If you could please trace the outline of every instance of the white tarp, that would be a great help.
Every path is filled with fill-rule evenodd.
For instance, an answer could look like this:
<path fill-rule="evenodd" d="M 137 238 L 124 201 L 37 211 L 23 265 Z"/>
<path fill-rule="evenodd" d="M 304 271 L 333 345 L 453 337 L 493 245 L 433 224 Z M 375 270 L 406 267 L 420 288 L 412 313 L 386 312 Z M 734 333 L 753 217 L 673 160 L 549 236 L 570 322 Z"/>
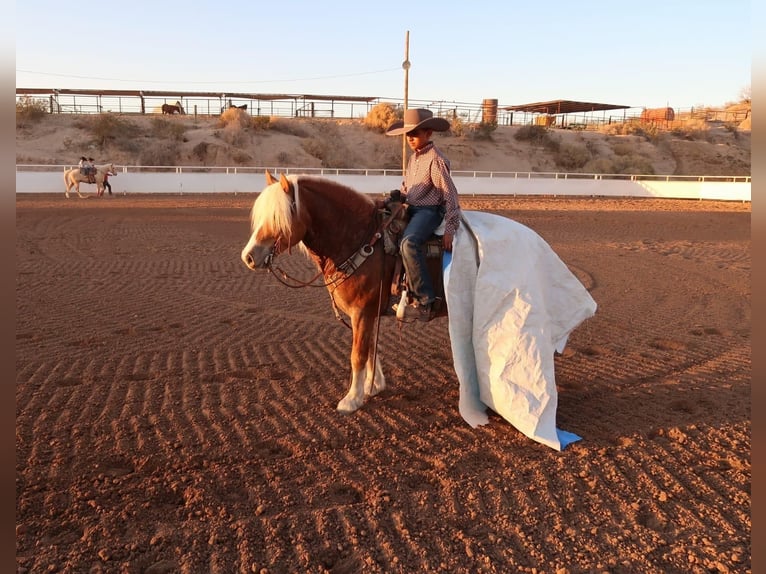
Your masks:
<path fill-rule="evenodd" d="M 464 220 L 454 238 L 452 254 L 445 254 L 444 269 L 445 294 L 449 311 L 449 329 L 455 369 L 460 383 L 459 413 L 473 427 L 488 423 L 486 408 L 490 408 L 529 437 L 558 451 L 581 437 L 556 428 L 557 394 L 554 372 L 554 351 L 561 353 L 572 330 L 595 313 L 597 305 L 585 288 L 547 243 L 533 230 L 508 218 L 484 212 L 463 211 Z"/>

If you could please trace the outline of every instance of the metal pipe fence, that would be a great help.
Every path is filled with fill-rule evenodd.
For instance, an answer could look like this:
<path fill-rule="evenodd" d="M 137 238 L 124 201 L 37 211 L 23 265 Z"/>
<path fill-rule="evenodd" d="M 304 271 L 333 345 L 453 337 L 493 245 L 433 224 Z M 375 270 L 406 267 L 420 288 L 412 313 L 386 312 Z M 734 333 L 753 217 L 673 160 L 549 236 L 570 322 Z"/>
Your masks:
<path fill-rule="evenodd" d="M 81 93 L 59 93 L 55 90 L 34 89 L 25 94 L 20 88 L 15 96 L 17 104 L 32 100 L 43 106 L 50 113 L 93 114 L 106 113 L 129 114 L 162 114 L 162 105 L 180 103 L 187 115 L 217 116 L 231 106 L 246 107 L 246 111 L 252 116 L 352 119 L 363 119 L 375 105 L 385 102 L 403 108 L 403 100 L 396 98 L 373 97 L 282 95 L 241 95 L 180 93 L 176 95 L 147 95 L 142 92 L 128 95 L 116 94 L 112 91 Z M 571 113 L 547 117 L 537 113 L 507 110 L 500 104 L 492 114 L 493 123 L 505 126 L 539 124 L 541 119 L 546 120 L 546 126 L 573 129 L 594 129 L 606 125 L 641 121 L 642 106 L 620 110 Z M 409 100 L 408 107 L 427 107 L 441 117 L 458 118 L 469 125 L 484 122 L 485 104 L 442 100 Z M 692 107 L 675 109 L 675 118 L 679 121 L 696 120 L 736 124 L 747 118 L 751 112 L 742 110 L 736 111 Z M 674 122 L 667 122 L 667 128 Z"/>

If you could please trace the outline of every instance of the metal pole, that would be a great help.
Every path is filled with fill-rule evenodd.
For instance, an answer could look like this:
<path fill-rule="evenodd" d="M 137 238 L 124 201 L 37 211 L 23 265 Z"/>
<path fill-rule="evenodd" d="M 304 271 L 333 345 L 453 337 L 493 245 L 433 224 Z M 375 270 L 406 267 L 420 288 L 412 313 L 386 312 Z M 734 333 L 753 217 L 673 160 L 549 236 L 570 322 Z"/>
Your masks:
<path fill-rule="evenodd" d="M 404 69 L 404 111 L 408 110 L 408 77 L 409 69 L 411 65 L 409 59 L 409 31 L 406 31 L 405 50 L 405 58 L 402 64 L 402 68 Z M 402 134 L 402 177 L 404 178 L 407 163 L 406 144 L 406 134 Z"/>

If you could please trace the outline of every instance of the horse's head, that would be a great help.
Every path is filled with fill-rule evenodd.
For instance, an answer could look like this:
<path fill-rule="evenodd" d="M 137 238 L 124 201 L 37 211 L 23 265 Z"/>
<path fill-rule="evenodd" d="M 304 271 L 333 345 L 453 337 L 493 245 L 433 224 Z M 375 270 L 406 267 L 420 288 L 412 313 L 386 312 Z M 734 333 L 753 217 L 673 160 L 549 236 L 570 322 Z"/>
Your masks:
<path fill-rule="evenodd" d="M 295 183 L 290 181 L 282 174 L 278 181 L 268 172 L 266 172 L 267 186 L 254 202 L 251 212 L 251 237 L 241 253 L 241 258 L 248 268 L 253 269 L 269 267 L 274 257 L 283 251 L 288 250 L 303 240 L 307 230 L 307 224 L 303 221 L 299 203 L 299 192 Z"/>

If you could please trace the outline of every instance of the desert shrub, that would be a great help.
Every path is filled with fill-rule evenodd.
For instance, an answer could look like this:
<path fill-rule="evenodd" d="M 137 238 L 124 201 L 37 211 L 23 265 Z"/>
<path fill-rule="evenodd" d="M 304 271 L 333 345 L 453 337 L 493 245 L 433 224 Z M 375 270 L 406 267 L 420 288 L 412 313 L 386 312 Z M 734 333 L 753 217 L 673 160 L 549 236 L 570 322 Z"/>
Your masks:
<path fill-rule="evenodd" d="M 637 121 L 628 121 L 624 122 L 608 124 L 599 129 L 600 132 L 609 135 L 634 135 L 642 137 L 648 141 L 655 142 L 658 140 L 661 132 L 660 126 L 656 124 Z"/>
<path fill-rule="evenodd" d="M 302 138 L 308 137 L 309 133 L 303 125 L 301 120 L 293 120 L 278 118 L 272 118 L 270 122 L 270 129 L 282 133 Z"/>
<path fill-rule="evenodd" d="M 276 159 L 280 166 L 286 166 L 290 163 L 290 158 L 289 154 L 285 151 L 280 151 L 277 155 Z"/>
<path fill-rule="evenodd" d="M 615 155 L 620 156 L 624 156 L 630 154 L 634 152 L 634 146 L 628 143 L 624 142 L 620 142 L 612 146 L 612 150 Z"/>
<path fill-rule="evenodd" d="M 176 141 L 183 141 L 185 132 L 186 131 L 184 125 L 178 122 L 159 118 L 153 118 L 151 122 L 151 136 L 156 138 L 165 139 L 170 139 Z"/>
<path fill-rule="evenodd" d="M 369 129 L 376 132 L 381 133 L 385 132 L 389 126 L 398 120 L 401 120 L 403 116 L 403 111 L 398 107 L 386 102 L 382 102 L 372 107 L 363 120 L 363 125 Z"/>
<path fill-rule="evenodd" d="M 248 140 L 248 134 L 245 128 L 240 123 L 232 122 L 225 126 L 220 135 L 221 138 L 227 143 L 233 146 L 241 146 L 246 144 Z"/>
<path fill-rule="evenodd" d="M 471 135 L 472 139 L 476 140 L 485 141 L 492 141 L 492 134 L 497 128 L 497 123 L 490 123 L 480 122 L 473 127 L 471 131 Z"/>
<path fill-rule="evenodd" d="M 252 161 L 252 156 L 241 150 L 236 150 L 232 152 L 231 158 L 234 162 L 240 165 L 244 165 Z"/>
<path fill-rule="evenodd" d="M 82 150 L 87 149 L 93 144 L 90 139 L 86 137 L 78 138 L 65 137 L 62 142 L 62 147 L 60 151 L 82 154 Z"/>
<path fill-rule="evenodd" d="M 302 149 L 309 155 L 323 162 L 326 157 L 326 146 L 320 141 L 315 138 L 310 138 L 300 144 Z"/>
<path fill-rule="evenodd" d="M 237 107 L 232 107 L 225 110 L 220 116 L 218 122 L 218 127 L 226 128 L 232 125 L 236 125 L 241 129 L 247 129 L 252 125 L 251 118 L 247 112 Z"/>
<path fill-rule="evenodd" d="M 586 163 L 583 167 L 583 172 L 599 174 L 613 174 L 617 172 L 613 163 L 610 159 L 601 157 L 593 159 Z"/>
<path fill-rule="evenodd" d="M 103 149 L 110 143 L 114 143 L 119 147 L 121 147 L 122 142 L 130 140 L 138 136 L 141 130 L 136 124 L 116 114 L 110 113 L 102 113 L 83 120 L 83 128 L 90 133 L 94 140 L 94 142 L 99 148 Z"/>
<path fill-rule="evenodd" d="M 353 158 L 351 152 L 339 141 L 337 137 L 312 138 L 302 141 L 301 146 L 306 153 L 320 161 L 322 167 L 343 168 L 353 167 Z"/>
<path fill-rule="evenodd" d="M 199 161 L 204 162 L 207 158 L 210 146 L 209 142 L 203 141 L 195 145 L 192 149 L 192 155 Z"/>
<path fill-rule="evenodd" d="M 175 166 L 180 154 L 178 146 L 168 145 L 167 142 L 157 142 L 151 144 L 145 145 L 141 150 L 138 161 L 140 165 L 149 166 Z"/>
<path fill-rule="evenodd" d="M 253 116 L 251 119 L 251 124 L 252 128 L 258 131 L 268 129 L 270 126 L 271 118 L 268 116 Z"/>
<path fill-rule="evenodd" d="M 26 96 L 16 101 L 16 128 L 23 128 L 31 124 L 38 122 L 47 115 L 48 111 L 47 103 L 43 100 L 33 98 Z"/>
<path fill-rule="evenodd" d="M 581 169 L 591 158 L 591 154 L 584 145 L 565 143 L 560 145 L 559 149 L 554 159 L 556 165 L 569 170 Z"/>
<path fill-rule="evenodd" d="M 463 137 L 469 131 L 466 124 L 462 118 L 457 115 L 451 118 L 446 118 L 450 123 L 450 128 L 447 133 L 456 137 Z"/>
<path fill-rule="evenodd" d="M 546 127 L 539 125 L 529 124 L 520 127 L 514 134 L 513 138 L 519 141 L 524 141 L 539 144 L 548 136 L 548 131 Z"/>
<path fill-rule="evenodd" d="M 528 124 L 519 128 L 514 135 L 514 138 L 519 141 L 525 141 L 538 146 L 542 147 L 547 150 L 555 152 L 559 150 L 560 145 L 559 141 L 551 135 L 550 130 L 545 126 L 533 124 Z"/>
<path fill-rule="evenodd" d="M 648 158 L 637 154 L 631 154 L 629 155 L 621 156 L 614 161 L 614 173 L 620 174 L 643 175 L 653 175 L 655 172 L 654 168 Z"/>

